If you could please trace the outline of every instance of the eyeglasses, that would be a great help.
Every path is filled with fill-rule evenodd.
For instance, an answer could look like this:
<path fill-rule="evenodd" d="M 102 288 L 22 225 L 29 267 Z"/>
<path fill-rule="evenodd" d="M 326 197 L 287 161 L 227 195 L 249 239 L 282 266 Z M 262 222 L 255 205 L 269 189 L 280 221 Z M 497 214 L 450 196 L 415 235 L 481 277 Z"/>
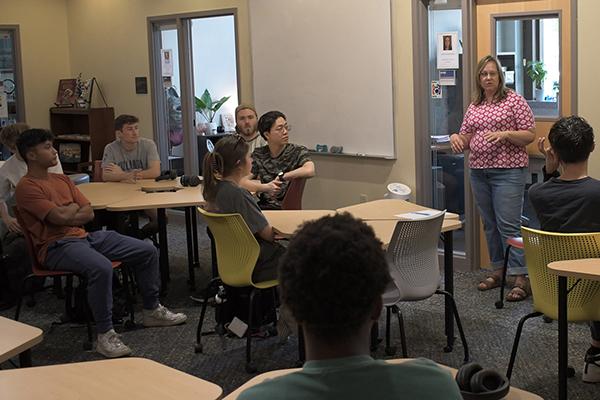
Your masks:
<path fill-rule="evenodd" d="M 291 125 L 285 124 L 286 125 L 282 125 L 275 128 L 273 129 L 278 133 L 282 133 L 285 129 L 287 132 L 291 132 L 292 128 Z"/>
<path fill-rule="evenodd" d="M 484 78 L 488 76 L 492 78 L 494 78 L 498 76 L 498 73 L 496 72 L 485 72 L 483 71 L 479 73 L 479 76 L 482 78 Z"/>

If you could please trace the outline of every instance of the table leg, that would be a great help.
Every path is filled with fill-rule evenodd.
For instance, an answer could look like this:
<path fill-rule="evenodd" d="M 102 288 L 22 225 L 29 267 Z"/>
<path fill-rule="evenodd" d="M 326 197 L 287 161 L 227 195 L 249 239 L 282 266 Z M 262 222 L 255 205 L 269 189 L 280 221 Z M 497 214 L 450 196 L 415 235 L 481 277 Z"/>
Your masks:
<path fill-rule="evenodd" d="M 191 290 L 195 290 L 195 284 L 194 261 L 195 261 L 194 257 L 192 239 L 192 223 L 191 223 L 193 208 L 189 207 L 185 207 L 185 213 L 186 235 L 187 252 L 188 260 L 188 281 Z"/>
<path fill-rule="evenodd" d="M 21 369 L 22 368 L 27 367 L 32 367 L 31 351 L 32 350 L 28 349 L 19 354 L 19 360 Z"/>
<path fill-rule="evenodd" d="M 166 209 L 160 207 L 157 211 L 158 216 L 159 232 L 159 241 L 160 253 L 159 257 L 162 292 L 166 292 L 168 283 L 170 279 L 170 271 L 168 255 L 168 251 L 166 219 Z"/>
<path fill-rule="evenodd" d="M 192 233 L 193 238 L 194 258 L 194 265 L 195 269 L 200 267 L 199 258 L 199 245 L 198 241 L 197 218 L 197 212 L 195 207 L 192 207 L 191 210 Z"/>
<path fill-rule="evenodd" d="M 453 262 L 453 231 L 448 231 L 443 233 L 444 243 L 444 290 L 454 296 Z M 447 345 L 444 351 L 448 352 L 452 351 L 455 338 L 454 335 L 454 322 L 453 309 L 449 298 L 445 295 L 445 331 L 447 339 Z"/>
<path fill-rule="evenodd" d="M 567 400 L 567 379 L 568 357 L 568 337 L 567 314 L 567 298 L 568 294 L 567 289 L 567 278 L 559 275 L 558 280 L 558 315 L 559 319 L 558 324 L 558 334 L 559 338 L 558 355 L 558 366 L 559 388 L 559 400 Z"/>

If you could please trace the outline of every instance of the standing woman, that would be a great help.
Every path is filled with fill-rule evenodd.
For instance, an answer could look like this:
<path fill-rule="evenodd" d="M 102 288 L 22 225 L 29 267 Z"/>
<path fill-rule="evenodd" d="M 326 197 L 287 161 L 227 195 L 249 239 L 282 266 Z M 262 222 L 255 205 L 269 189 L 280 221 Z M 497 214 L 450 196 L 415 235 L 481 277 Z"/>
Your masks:
<path fill-rule="evenodd" d="M 505 86 L 505 81 L 500 63 L 495 57 L 488 55 L 481 59 L 477 66 L 475 79 L 477 88 L 473 101 L 468 107 L 459 133 L 451 135 L 450 139 L 453 152 L 461 152 L 470 148 L 469 162 L 472 190 L 484 224 L 489 256 L 493 270 L 491 274 L 479 283 L 478 289 L 484 291 L 500 286 L 504 254 L 507 239 L 514 236 L 520 236 L 520 218 L 522 211 L 528 156 L 526 146 L 535 139 L 535 125 L 533 113 L 523 97 Z M 523 251 L 512 247 L 509 257 L 508 274 L 515 277 L 514 287 L 506 295 L 506 301 L 520 301 L 526 298 L 530 293 Z"/>

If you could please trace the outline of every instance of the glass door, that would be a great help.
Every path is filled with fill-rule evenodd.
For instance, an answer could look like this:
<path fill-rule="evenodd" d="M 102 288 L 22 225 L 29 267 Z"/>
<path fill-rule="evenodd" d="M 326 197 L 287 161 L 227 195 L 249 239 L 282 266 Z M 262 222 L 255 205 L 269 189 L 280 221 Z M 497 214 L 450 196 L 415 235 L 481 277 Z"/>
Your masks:
<path fill-rule="evenodd" d="M 202 158 L 206 152 L 206 142 L 209 138 L 214 141 L 226 134 L 235 131 L 234 111 L 238 103 L 238 74 L 235 17 L 234 13 L 219 14 L 212 13 L 208 15 L 185 15 L 167 18 L 152 18 L 150 22 L 152 35 L 151 56 L 155 134 L 163 168 L 176 169 L 178 173 L 195 174 L 201 173 Z"/>
<path fill-rule="evenodd" d="M 24 107 L 21 93 L 22 93 L 20 52 L 18 45 L 18 27 L 4 27 L 0 26 L 0 128 L 10 124 L 24 121 Z M 0 145 L 0 159 L 7 159 L 11 154 L 9 150 Z"/>

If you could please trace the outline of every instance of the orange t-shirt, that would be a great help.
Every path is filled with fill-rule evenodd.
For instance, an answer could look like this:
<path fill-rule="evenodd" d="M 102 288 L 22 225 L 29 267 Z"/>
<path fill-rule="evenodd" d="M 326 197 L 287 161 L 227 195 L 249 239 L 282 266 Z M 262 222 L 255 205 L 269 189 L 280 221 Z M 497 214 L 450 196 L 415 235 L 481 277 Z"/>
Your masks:
<path fill-rule="evenodd" d="M 34 178 L 27 175 L 22 178 L 17 185 L 15 194 L 17 206 L 26 229 L 29 231 L 39 262 L 43 265 L 46 259 L 47 249 L 50 244 L 65 237 L 86 237 L 87 233 L 82 227 L 55 225 L 46 220 L 48 213 L 54 208 L 76 203 L 81 207 L 90 204 L 89 200 L 79 191 L 67 176 L 59 174 L 49 173 L 47 179 Z"/>

